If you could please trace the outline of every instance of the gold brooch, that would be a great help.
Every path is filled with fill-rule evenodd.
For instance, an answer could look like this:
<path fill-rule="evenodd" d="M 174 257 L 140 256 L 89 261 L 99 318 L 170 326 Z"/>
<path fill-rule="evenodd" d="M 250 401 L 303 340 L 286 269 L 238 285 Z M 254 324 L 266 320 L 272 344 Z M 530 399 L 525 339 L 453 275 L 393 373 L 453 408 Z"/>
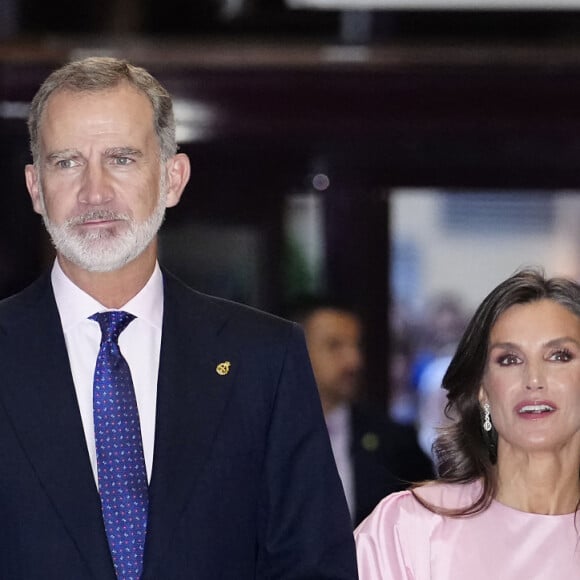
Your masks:
<path fill-rule="evenodd" d="M 219 363 L 216 367 L 216 371 L 220 376 L 224 376 L 228 374 L 230 370 L 231 364 L 229 361 L 225 361 L 221 363 Z"/>

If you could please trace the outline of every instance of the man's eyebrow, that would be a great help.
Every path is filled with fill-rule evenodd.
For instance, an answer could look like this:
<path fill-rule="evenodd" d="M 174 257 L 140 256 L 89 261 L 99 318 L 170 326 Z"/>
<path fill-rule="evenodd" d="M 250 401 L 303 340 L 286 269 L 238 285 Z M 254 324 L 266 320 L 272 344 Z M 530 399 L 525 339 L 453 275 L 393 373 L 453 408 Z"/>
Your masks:
<path fill-rule="evenodd" d="M 50 161 L 68 158 L 72 158 L 80 156 L 79 151 L 74 149 L 63 149 L 65 150 L 60 150 L 49 153 L 46 157 L 46 161 Z"/>
<path fill-rule="evenodd" d="M 132 147 L 112 147 L 114 148 L 109 148 L 105 150 L 104 155 L 107 157 L 116 157 L 125 156 L 142 157 L 144 153 L 140 150 Z"/>

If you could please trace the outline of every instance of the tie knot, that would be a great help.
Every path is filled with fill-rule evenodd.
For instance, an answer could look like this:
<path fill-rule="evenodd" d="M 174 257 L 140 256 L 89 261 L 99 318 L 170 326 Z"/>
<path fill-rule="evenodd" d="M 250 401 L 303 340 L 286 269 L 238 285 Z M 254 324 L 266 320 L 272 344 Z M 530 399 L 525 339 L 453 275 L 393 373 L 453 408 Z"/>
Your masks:
<path fill-rule="evenodd" d="M 89 318 L 98 322 L 100 326 L 102 335 L 102 342 L 111 341 L 117 343 L 118 338 L 121 333 L 136 316 L 124 311 L 107 311 L 103 312 L 97 313 L 89 317 Z"/>

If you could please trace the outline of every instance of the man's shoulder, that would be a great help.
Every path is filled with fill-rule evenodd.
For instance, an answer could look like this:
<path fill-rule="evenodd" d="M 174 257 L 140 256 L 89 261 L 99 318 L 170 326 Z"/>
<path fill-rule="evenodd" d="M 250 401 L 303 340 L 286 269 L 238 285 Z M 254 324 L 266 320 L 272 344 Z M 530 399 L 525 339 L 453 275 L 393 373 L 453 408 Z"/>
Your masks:
<path fill-rule="evenodd" d="M 364 405 L 354 405 L 352 409 L 353 431 L 354 436 L 360 443 L 359 447 L 367 452 L 371 451 L 376 460 L 380 458 L 391 472 L 403 479 L 409 481 L 420 481 L 433 478 L 433 466 L 430 458 L 425 455 L 418 443 L 416 430 L 413 426 L 397 423 L 390 419 L 385 412 L 381 413 Z"/>
<path fill-rule="evenodd" d="M 4 298 L 0 300 L 0 320 L 4 320 L 31 314 L 34 307 L 40 305 L 45 301 L 55 300 L 54 299 L 50 282 L 50 276 L 47 272 L 43 274 L 26 287 L 13 295 Z"/>
<path fill-rule="evenodd" d="M 275 315 L 251 306 L 223 298 L 203 293 L 190 287 L 172 274 L 164 270 L 164 284 L 166 296 L 165 307 L 172 309 L 180 309 L 183 314 L 193 315 L 202 320 L 209 321 L 214 324 L 218 324 L 230 330 L 240 328 L 246 333 L 251 333 L 271 335 L 271 333 L 288 333 L 298 325 Z"/>
<path fill-rule="evenodd" d="M 388 415 L 387 410 L 381 411 L 377 410 L 376 406 L 372 406 L 364 403 L 354 403 L 351 408 L 353 423 L 360 428 L 367 429 L 372 428 L 382 433 L 394 438 L 399 437 L 416 437 L 415 429 L 411 426 L 398 423 L 392 420 Z"/>

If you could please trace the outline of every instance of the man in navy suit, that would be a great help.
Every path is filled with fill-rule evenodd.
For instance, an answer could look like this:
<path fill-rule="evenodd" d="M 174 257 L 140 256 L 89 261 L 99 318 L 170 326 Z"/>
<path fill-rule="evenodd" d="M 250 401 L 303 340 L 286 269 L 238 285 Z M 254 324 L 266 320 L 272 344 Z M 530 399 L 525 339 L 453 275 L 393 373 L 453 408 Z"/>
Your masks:
<path fill-rule="evenodd" d="M 35 211 L 41 215 L 58 253 L 52 270 L 22 292 L 0 304 L 0 577 L 15 580 L 144 578 L 149 580 L 350 579 L 357 578 L 353 542 L 344 498 L 330 447 L 302 333 L 295 325 L 257 311 L 192 291 L 161 268 L 157 261 L 157 233 L 166 208 L 177 205 L 189 177 L 189 160 L 177 151 L 171 99 L 162 86 L 144 70 L 117 59 L 93 58 L 68 64 L 48 77 L 32 102 L 29 120 L 33 164 L 26 167 L 26 181 Z M 103 519 L 101 468 L 93 410 L 93 376 L 102 333 L 91 315 L 109 310 L 128 312 L 132 320 L 117 340 L 120 352 L 129 364 L 141 431 L 140 460 L 146 471 L 146 533 L 138 573 L 124 574 Z M 121 522 L 120 533 L 129 537 L 133 530 Z"/>

